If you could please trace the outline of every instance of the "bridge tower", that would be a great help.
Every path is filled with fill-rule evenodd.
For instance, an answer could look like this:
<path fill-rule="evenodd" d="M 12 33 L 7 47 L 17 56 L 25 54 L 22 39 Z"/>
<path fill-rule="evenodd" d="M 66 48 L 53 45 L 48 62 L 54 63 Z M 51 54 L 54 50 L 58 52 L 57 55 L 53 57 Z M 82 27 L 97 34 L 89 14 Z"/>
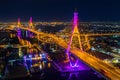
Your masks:
<path fill-rule="evenodd" d="M 21 24 L 20 19 L 19 17 L 18 20 L 17 27 L 20 28 Z"/>
<path fill-rule="evenodd" d="M 17 27 L 17 35 L 20 39 L 21 37 L 21 33 L 20 26 L 21 28 L 20 18 L 18 18 Z"/>
<path fill-rule="evenodd" d="M 82 46 L 82 44 L 79 31 L 78 26 L 78 12 L 76 10 L 74 13 L 74 17 L 73 21 L 74 19 L 72 30 L 71 38 L 70 39 L 70 43 L 69 41 L 70 45 L 70 47 L 74 38 L 75 38 L 76 42 L 78 39 L 78 46 L 79 44 L 78 48 L 79 47 L 81 51 L 83 51 Z"/>
<path fill-rule="evenodd" d="M 26 37 L 32 37 L 33 35 L 34 34 L 30 33 L 30 30 L 34 29 L 33 28 L 32 17 L 30 17 L 28 24 L 28 31 L 26 31 Z"/>
<path fill-rule="evenodd" d="M 77 66 L 78 60 L 74 63 L 71 62 L 73 62 L 70 56 L 70 51 L 69 53 L 71 46 L 72 42 L 74 38 L 77 38 L 80 50 L 83 51 L 81 40 L 78 28 L 78 12 L 76 10 L 74 13 L 74 19 L 73 23 L 72 32 L 69 43 L 68 42 L 68 47 L 66 51 L 67 56 L 68 60 L 69 58 L 70 66 L 75 67 Z"/>
<path fill-rule="evenodd" d="M 33 26 L 32 17 L 30 17 L 29 24 L 28 25 L 28 29 L 32 29 L 30 30 L 34 29 Z M 26 32 L 26 36 L 29 37 L 33 37 L 33 32 L 32 34 L 29 30 Z"/>
<path fill-rule="evenodd" d="M 20 44 L 22 44 L 23 46 L 24 42 L 22 38 L 21 39 L 22 35 L 22 32 L 20 28 L 21 26 L 20 18 L 18 18 L 17 27 L 17 35 L 20 42 Z"/>
<path fill-rule="evenodd" d="M 29 28 L 32 29 L 33 29 L 33 26 L 32 17 L 30 17 L 29 24 Z"/>

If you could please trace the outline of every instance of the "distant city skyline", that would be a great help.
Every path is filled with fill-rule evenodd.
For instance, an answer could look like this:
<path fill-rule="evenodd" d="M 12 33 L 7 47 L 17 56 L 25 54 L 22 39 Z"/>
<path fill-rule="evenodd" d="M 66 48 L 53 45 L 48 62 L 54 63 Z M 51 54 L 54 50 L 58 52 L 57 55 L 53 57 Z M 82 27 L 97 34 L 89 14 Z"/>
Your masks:
<path fill-rule="evenodd" d="M 0 21 L 16 21 L 19 16 L 23 22 L 29 20 L 29 17 L 32 16 L 34 21 L 72 21 L 73 13 L 76 7 L 78 9 L 79 15 L 79 20 L 83 22 L 84 21 L 120 21 L 120 4 L 119 6 L 120 1 L 118 0 L 85 0 L 41 0 L 43 1 L 39 0 L 4 0 L 0 1 Z"/>

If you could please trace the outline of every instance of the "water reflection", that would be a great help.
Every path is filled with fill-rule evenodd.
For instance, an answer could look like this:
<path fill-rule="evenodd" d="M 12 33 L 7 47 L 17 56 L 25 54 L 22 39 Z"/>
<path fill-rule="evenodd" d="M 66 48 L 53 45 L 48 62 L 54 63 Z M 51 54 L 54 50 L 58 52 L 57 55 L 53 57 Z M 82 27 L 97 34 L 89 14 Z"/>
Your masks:
<path fill-rule="evenodd" d="M 74 80 L 80 80 L 78 76 L 79 76 L 79 72 L 73 72 L 75 73 L 70 73 L 68 79 L 66 80 L 73 80 L 74 77 Z"/>
<path fill-rule="evenodd" d="M 24 63 L 27 65 L 25 65 L 27 69 L 30 69 L 28 70 L 32 73 L 41 72 L 39 71 L 43 70 L 47 68 L 50 68 L 51 67 L 50 60 L 49 62 L 47 58 L 46 60 L 47 56 L 46 58 L 45 54 L 38 54 L 40 55 L 35 55 L 31 56 L 33 55 L 24 56 Z"/>

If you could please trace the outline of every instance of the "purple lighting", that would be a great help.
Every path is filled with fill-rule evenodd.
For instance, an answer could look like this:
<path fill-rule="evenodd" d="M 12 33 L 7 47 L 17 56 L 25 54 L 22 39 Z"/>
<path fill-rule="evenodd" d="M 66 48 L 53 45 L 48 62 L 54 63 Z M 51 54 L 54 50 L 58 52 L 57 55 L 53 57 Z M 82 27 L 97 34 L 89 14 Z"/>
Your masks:
<path fill-rule="evenodd" d="M 58 71 L 63 72 L 77 72 L 85 70 L 89 70 L 90 68 L 81 61 L 77 60 L 75 64 L 72 66 L 70 66 L 69 62 L 63 63 L 65 62 L 59 62 L 61 63 L 55 62 L 53 60 L 53 63 L 57 68 Z M 82 66 L 79 66 L 80 65 Z"/>
<path fill-rule="evenodd" d="M 33 27 L 32 18 L 31 16 L 30 18 L 30 22 L 29 27 L 32 28 Z"/>
<path fill-rule="evenodd" d="M 78 61 L 78 60 L 75 62 L 73 62 L 70 58 L 70 53 L 69 53 L 72 42 L 73 35 L 75 31 L 76 26 L 77 28 L 78 20 L 78 13 L 76 12 L 74 12 L 74 23 L 72 24 L 74 24 L 71 37 L 70 38 L 70 39 L 67 50 L 66 49 L 66 53 L 68 57 L 70 64 L 71 67 L 78 67 L 78 63 L 77 65 Z"/>
<path fill-rule="evenodd" d="M 76 27 L 78 23 L 77 24 L 78 20 L 78 13 L 76 12 L 74 12 L 74 27 Z"/>
<path fill-rule="evenodd" d="M 79 67 L 78 62 L 79 60 L 74 61 L 76 62 L 71 62 L 71 67 Z"/>
<path fill-rule="evenodd" d="M 26 61 L 26 56 L 23 57 L 24 61 L 25 63 Z"/>
<path fill-rule="evenodd" d="M 26 37 L 28 37 L 32 38 L 33 36 L 33 32 L 32 34 L 30 30 L 33 28 L 32 17 L 30 17 L 29 22 L 28 31 L 26 31 Z"/>
<path fill-rule="evenodd" d="M 32 23 L 32 17 L 30 17 L 30 23 Z"/>
<path fill-rule="evenodd" d="M 78 34 L 77 36 L 78 38 L 80 50 L 82 51 L 82 47 L 81 40 L 79 36 L 78 26 L 78 13 L 76 12 L 74 12 L 74 18 L 72 32 L 69 43 L 68 42 L 68 47 L 66 51 L 67 58 L 67 62 L 66 60 L 58 62 L 53 62 L 54 64 L 57 68 L 57 70 L 59 70 L 61 72 L 78 72 L 84 70 L 89 70 L 90 68 L 77 58 L 73 55 L 70 53 L 71 43 L 72 45 L 72 40 L 74 36 L 74 34 Z"/>
<path fill-rule="evenodd" d="M 18 25 L 20 25 L 20 18 L 18 18 Z"/>
<path fill-rule="evenodd" d="M 21 34 L 20 25 L 20 18 L 18 18 L 18 23 L 17 28 L 18 26 L 17 31 L 17 36 L 21 38 Z"/>
<path fill-rule="evenodd" d="M 69 74 L 69 78 L 66 80 L 72 80 L 72 76 L 73 78 L 75 75 L 76 80 L 80 80 L 79 79 L 78 75 L 79 77 L 79 72 L 74 72 L 76 73 L 71 73 Z"/>
<path fill-rule="evenodd" d="M 17 36 L 20 37 L 21 37 L 21 30 L 19 28 L 17 31 Z"/>

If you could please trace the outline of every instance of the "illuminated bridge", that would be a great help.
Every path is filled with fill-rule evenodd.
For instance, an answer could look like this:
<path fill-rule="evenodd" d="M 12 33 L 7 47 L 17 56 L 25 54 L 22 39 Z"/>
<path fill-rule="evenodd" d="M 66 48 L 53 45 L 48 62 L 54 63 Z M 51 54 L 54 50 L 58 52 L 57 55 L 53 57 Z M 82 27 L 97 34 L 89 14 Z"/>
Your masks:
<path fill-rule="evenodd" d="M 20 27 L 20 23 L 18 23 L 18 27 L 17 28 L 32 32 L 32 33 L 36 34 L 37 39 L 40 40 L 43 38 L 45 38 L 41 41 L 47 42 L 53 42 L 58 45 L 62 47 L 68 51 L 66 53 L 68 57 L 70 57 L 69 54 L 69 52 L 81 60 L 92 68 L 99 72 L 100 72 L 112 80 L 119 80 L 120 78 L 120 70 L 109 64 L 104 62 L 101 60 L 97 58 L 96 58 L 93 56 L 87 53 L 82 50 L 82 46 L 80 40 L 80 38 L 78 38 L 80 43 L 80 49 L 76 48 L 77 47 L 72 48 L 70 47 L 72 43 L 71 43 L 73 36 L 74 38 L 75 33 L 79 33 L 77 27 L 77 25 L 75 25 L 74 30 L 73 30 L 69 44 L 69 45 L 61 38 L 56 36 L 56 35 L 44 33 L 45 32 L 39 32 L 34 29 L 33 28 L 32 22 L 30 22 L 30 28 Z M 110 35 L 115 35 L 117 34 L 115 33 L 107 33 L 105 34 L 79 34 L 82 36 L 87 36 L 85 35 L 90 36 L 95 36 Z M 12 26 L 11 30 L 12 29 L 16 29 L 16 27 Z M 76 23 L 76 22 L 77 21 L 73 22 Z M 117 33 L 118 34 L 120 34 L 120 33 Z M 77 34 L 76 36 L 78 36 Z M 47 37 L 47 41 L 46 40 Z"/>

